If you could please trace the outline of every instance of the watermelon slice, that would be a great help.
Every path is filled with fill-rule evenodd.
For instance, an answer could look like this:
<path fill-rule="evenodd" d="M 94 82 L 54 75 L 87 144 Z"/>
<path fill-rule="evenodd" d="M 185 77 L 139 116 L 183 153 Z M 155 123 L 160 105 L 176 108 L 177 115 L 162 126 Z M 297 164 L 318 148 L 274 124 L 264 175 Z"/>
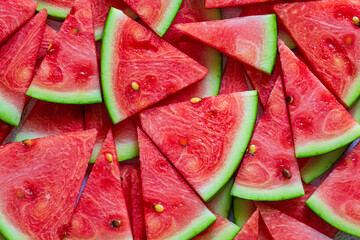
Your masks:
<path fill-rule="evenodd" d="M 144 211 L 146 227 L 147 239 L 189 239 L 201 232 L 214 222 L 216 218 L 207 208 L 171 165 L 152 143 L 148 137 L 138 128 L 138 135 L 140 151 L 140 161 L 142 185 L 144 205 Z"/>
<path fill-rule="evenodd" d="M 241 229 L 242 230 L 238 233 L 234 239 L 235 240 L 258 240 L 259 230 L 259 209 L 256 209 L 256 210 L 245 224 Z"/>
<path fill-rule="evenodd" d="M 258 208 L 259 207 L 261 215 L 271 235 L 274 240 L 282 240 L 286 239 L 293 240 L 297 240 L 301 239 L 306 240 L 328 240 L 332 239 L 325 235 L 287 215 L 283 213 L 264 204 L 257 203 Z"/>
<path fill-rule="evenodd" d="M 360 171 L 359 173 L 360 157 L 360 144 L 357 144 L 325 180 L 309 199 L 307 200 L 306 204 L 317 214 L 326 221 L 335 227 L 343 231 L 351 234 L 360 237 L 360 222 L 358 214 L 358 208 L 360 200 L 359 187 L 360 183 L 359 179 Z"/>
<path fill-rule="evenodd" d="M 292 139 L 291 131 L 285 99 L 282 81 L 282 77 L 279 77 L 270 96 L 267 106 L 255 129 L 253 136 L 249 144 L 248 151 L 245 156 L 238 172 L 231 194 L 237 197 L 254 200 L 270 201 L 288 199 L 304 195 L 300 174 L 295 156 L 294 147 Z"/>
<path fill-rule="evenodd" d="M 272 72 L 275 63 L 277 35 L 276 18 L 274 14 L 268 15 L 254 16 L 221 20 L 193 23 L 176 24 L 175 27 L 191 37 L 200 41 L 214 48 L 239 61 L 243 62 L 269 74 Z"/>
<path fill-rule="evenodd" d="M 264 221 L 262 216 L 260 214 L 259 219 L 259 229 L 258 240 L 274 240 L 271 235 Z"/>
<path fill-rule="evenodd" d="M 225 218 L 228 218 L 231 206 L 232 201 L 232 197 L 230 194 L 234 181 L 233 177 L 226 184 L 211 200 L 207 202 L 207 207 L 212 211 L 215 213 L 220 215 Z"/>
<path fill-rule="evenodd" d="M 26 120 L 16 135 L 15 142 L 24 141 L 22 140 L 51 136 L 49 135 L 53 135 L 76 131 L 80 130 L 84 130 L 84 124 L 83 107 L 80 105 L 65 105 L 48 102 L 41 101 L 37 101 L 35 105 L 26 119 Z"/>
<path fill-rule="evenodd" d="M 295 42 L 325 85 L 333 93 L 347 106 L 351 106 L 360 95 L 360 64 L 360 57 L 358 53 L 360 46 L 360 36 L 359 27 L 355 25 L 352 20 L 354 16 L 360 16 L 360 2 L 355 0 L 351 1 L 345 0 L 340 0 L 336 1 L 319 1 L 276 5 L 274 9 Z"/>
<path fill-rule="evenodd" d="M 47 15 L 46 9 L 35 16 L 3 45 L 0 48 L 0 67 L 1 65 L 0 76 L 1 81 L 0 84 L 0 119 L 12 125 L 16 126 L 19 124 L 22 112 L 25 105 L 26 91 L 30 84 L 37 57 L 43 34 Z"/>
<path fill-rule="evenodd" d="M 110 129 L 96 161 L 92 169 L 88 180 L 74 212 L 66 237 L 66 239 L 114 239 L 133 240 L 132 236 L 131 225 L 128 214 L 124 195 L 121 183 L 119 164 L 116 157 L 115 143 Z"/>
<path fill-rule="evenodd" d="M 124 193 L 129 216 L 132 228 L 133 236 L 133 240 L 146 240 L 146 232 L 145 225 L 143 201 L 142 196 L 141 175 L 140 168 L 139 164 L 130 164 L 120 163 L 120 169 L 123 189 Z"/>
<path fill-rule="evenodd" d="M 0 120 L 0 146 L 4 141 L 7 136 L 8 136 L 12 129 L 12 126 Z"/>
<path fill-rule="evenodd" d="M 233 203 L 233 207 L 235 223 L 240 227 L 242 228 L 250 218 L 252 216 L 256 209 L 256 206 L 255 206 L 253 201 L 245 199 L 235 197 Z"/>
<path fill-rule="evenodd" d="M 260 3 L 270 1 L 276 1 L 274 0 L 205 0 L 205 4 L 206 8 L 221 8 L 234 6 L 238 6 L 252 4 Z"/>
<path fill-rule="evenodd" d="M 125 120 L 114 126 L 111 121 L 105 106 L 103 103 L 99 103 L 95 104 L 85 105 L 85 128 L 88 129 L 96 128 L 98 130 L 98 134 L 97 138 L 90 161 L 90 163 L 94 163 L 100 151 L 100 149 L 105 139 L 107 132 L 112 128 L 114 140 L 115 140 L 118 160 L 122 161 L 134 158 L 134 157 L 138 156 L 138 147 L 137 138 L 136 127 L 132 120 L 130 119 Z"/>
<path fill-rule="evenodd" d="M 76 0 L 72 11 L 66 19 L 48 51 L 27 92 L 29 96 L 43 100 L 60 103 L 80 104 L 85 103 L 93 103 L 102 101 L 100 87 L 94 37 L 93 20 L 91 12 L 91 5 L 90 0 Z"/>
<path fill-rule="evenodd" d="M 170 0 L 166 1 L 162 0 L 151 0 L 153 1 L 145 0 L 124 0 L 137 15 L 156 33 L 161 37 L 165 34 L 175 17 L 181 5 L 182 0 Z"/>
<path fill-rule="evenodd" d="M 0 33 L 0 45 L 4 43 L 16 31 L 35 14 L 37 3 L 31 0 L 2 0 L 0 3 L 0 26 L 1 24 Z"/>
<path fill-rule="evenodd" d="M 228 93 L 245 91 L 249 90 L 243 68 L 241 63 L 231 58 L 229 58 L 227 62 L 225 67 L 223 76 L 222 77 L 220 89 L 220 94 L 228 94 Z"/>
<path fill-rule="evenodd" d="M 292 130 L 295 145 L 296 157 L 308 157 L 323 154 L 339 148 L 350 143 L 355 139 L 360 136 L 360 126 L 350 114 L 335 98 L 313 74 L 303 62 L 299 60 L 291 50 L 287 48 L 283 42 L 279 40 L 279 49 L 284 78 L 286 93 L 289 101 L 288 105 Z"/>
<path fill-rule="evenodd" d="M 8 239 L 60 239 L 65 235 L 67 226 L 70 221 L 85 173 L 97 133 L 94 129 L 87 131 L 80 131 L 22 142 L 8 144 L 0 147 L 0 176 L 4 176 L 0 184 L 1 193 L 0 196 L 0 232 Z"/>
<path fill-rule="evenodd" d="M 142 110 L 187 86 L 203 78 L 208 73 L 206 69 L 195 61 L 184 54 L 141 25 L 125 15 L 120 11 L 113 8 L 110 11 L 104 34 L 101 60 L 102 84 L 105 101 L 113 122 L 117 123 L 126 118 Z"/>
<path fill-rule="evenodd" d="M 215 240 L 219 239 L 224 240 L 233 240 L 236 235 L 240 230 L 240 228 L 236 225 L 230 221 L 218 214 L 214 213 L 215 217 L 216 216 L 217 220 L 213 223 L 206 229 L 199 234 L 195 236 L 192 240 Z"/>
<path fill-rule="evenodd" d="M 48 25 L 46 25 L 44 31 L 42 40 L 38 54 L 37 60 L 45 56 L 49 47 L 55 38 L 57 31 L 52 28 Z"/>
<path fill-rule="evenodd" d="M 142 126 L 145 131 L 160 149 L 168 158 L 181 174 L 205 201 L 209 200 L 227 183 L 238 166 L 244 153 L 252 132 L 256 117 L 257 107 L 257 95 L 256 91 L 249 91 L 240 93 L 226 94 L 202 99 L 196 98 L 192 99 L 193 103 L 191 101 L 150 109 L 143 112 L 140 115 Z"/>

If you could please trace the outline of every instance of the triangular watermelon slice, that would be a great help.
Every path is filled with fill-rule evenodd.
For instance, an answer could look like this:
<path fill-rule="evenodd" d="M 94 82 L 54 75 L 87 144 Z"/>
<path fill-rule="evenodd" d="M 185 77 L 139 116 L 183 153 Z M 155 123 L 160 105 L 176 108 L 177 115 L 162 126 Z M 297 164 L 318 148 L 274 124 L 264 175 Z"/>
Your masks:
<path fill-rule="evenodd" d="M 189 239 L 200 233 L 214 222 L 216 218 L 206 207 L 198 197 L 166 159 L 157 149 L 146 135 L 138 128 L 138 135 L 140 151 L 140 162 L 144 207 L 145 221 L 146 227 L 147 239 Z"/>
<path fill-rule="evenodd" d="M 207 206 L 211 211 L 224 217 L 224 218 L 228 218 L 232 202 L 232 197 L 230 193 L 234 182 L 234 178 L 233 178 L 228 181 L 228 182 L 211 200 L 207 202 Z"/>
<path fill-rule="evenodd" d="M 274 0 L 205 0 L 205 4 L 206 8 L 223 8 L 227 7 L 236 6 L 246 5 L 260 3 L 270 1 L 276 1 Z"/>
<path fill-rule="evenodd" d="M 18 29 L 35 14 L 37 3 L 31 0 L 2 0 L 0 3 L 0 20 L 1 24 L 0 33 L 0 45 L 2 44 Z"/>
<path fill-rule="evenodd" d="M 274 240 L 271 235 L 264 221 L 262 216 L 260 214 L 259 221 L 259 227 L 258 240 Z"/>
<path fill-rule="evenodd" d="M 96 161 L 92 169 L 88 180 L 77 205 L 66 235 L 66 239 L 105 239 L 109 240 L 114 239 L 133 240 L 132 236 L 131 225 L 128 214 L 120 177 L 120 170 L 116 155 L 115 143 L 110 129 Z"/>
<path fill-rule="evenodd" d="M 27 92 L 29 96 L 43 100 L 60 103 L 65 103 L 76 104 L 101 102 L 102 100 L 100 89 L 100 84 L 96 54 L 92 13 L 90 0 L 75 0 L 75 4 L 72 11 L 66 18 L 48 51 Z"/>
<path fill-rule="evenodd" d="M 329 240 L 332 239 L 301 222 L 281 212 L 266 205 L 261 203 L 255 204 L 259 207 L 261 215 L 271 235 L 274 240 L 282 240 L 286 239 L 291 240 L 297 240 L 301 239 L 306 240 Z"/>
<path fill-rule="evenodd" d="M 94 142 L 97 134 L 96 130 L 90 130 L 88 131 L 80 131 L 15 143 L 8 144 L 0 147 L 0 174 L 3 178 L 0 184 L 0 232 L 8 239 L 60 239 L 64 237 L 65 233 L 76 203 L 83 179 L 85 175 Z"/>
<path fill-rule="evenodd" d="M 190 101 L 170 105 L 151 109 L 145 111 L 140 114 L 141 123 L 144 130 L 152 139 L 160 149 L 168 158 L 181 174 L 205 201 L 209 200 L 213 196 L 229 181 L 239 164 L 244 153 L 251 136 L 256 117 L 257 107 L 257 95 L 256 91 L 248 91 L 239 93 L 225 94 L 202 99 L 198 98 L 194 98 Z"/>
<path fill-rule="evenodd" d="M 360 175 L 360 144 L 357 144 L 350 152 L 332 172 L 308 200 L 306 203 L 313 211 L 330 224 L 343 231 L 351 234 L 360 237 L 360 221 L 358 215 L 358 210 L 360 199 L 359 177 Z"/>
<path fill-rule="evenodd" d="M 48 25 L 46 25 L 44 31 L 42 40 L 38 54 L 38 56 L 37 58 L 39 59 L 45 56 L 47 52 L 49 47 L 52 43 L 56 36 L 57 32 L 57 31 L 52 28 Z"/>
<path fill-rule="evenodd" d="M 120 174 L 121 172 L 122 185 L 124 193 L 129 216 L 132 228 L 133 236 L 133 240 L 146 240 L 146 234 L 144 214 L 143 197 L 142 193 L 141 176 L 140 168 L 139 164 L 120 163 Z"/>
<path fill-rule="evenodd" d="M 19 124 L 22 112 L 25 105 L 26 92 L 30 84 L 37 57 L 43 34 L 47 15 L 46 10 L 44 10 L 31 19 L 30 21 L 11 37 L 5 44 L 0 47 L 0 67 L 1 65 L 0 76 L 1 81 L 0 84 L 0 119 L 12 125 L 16 126 Z"/>
<path fill-rule="evenodd" d="M 286 4 L 275 5 L 274 9 L 277 14 L 295 42 L 325 85 L 347 106 L 351 106 L 360 95 L 360 58 L 359 54 L 360 42 L 360 34 L 359 27 L 354 24 L 353 17 L 360 16 L 360 2 L 355 0 L 338 0 L 336 1 L 316 1 Z"/>
<path fill-rule="evenodd" d="M 281 75 L 276 82 L 263 115 L 260 119 L 254 131 L 253 136 L 249 144 L 248 151 L 245 155 L 237 175 L 232 191 L 233 196 L 254 200 L 270 201 L 294 198 L 304 194 L 299 171 L 295 155 L 287 109 Z"/>
<path fill-rule="evenodd" d="M 84 124 L 83 107 L 80 105 L 66 105 L 47 102 L 42 101 L 38 100 L 27 117 L 24 123 L 19 130 L 16 135 L 15 142 L 23 141 L 24 140 L 50 136 L 51 135 L 61 134 L 63 133 L 84 130 Z"/>
<path fill-rule="evenodd" d="M 137 15 L 156 33 L 161 37 L 165 34 L 175 17 L 181 5 L 182 0 L 137 0 L 138 1 L 130 0 L 124 0 Z"/>
<path fill-rule="evenodd" d="M 103 40 L 101 60 L 102 82 L 103 91 L 106 104 L 113 122 L 117 123 L 126 118 L 142 110 L 189 85 L 204 78 L 208 70 L 192 59 L 135 21 L 125 15 L 121 11 L 111 8 L 105 29 Z"/>
<path fill-rule="evenodd" d="M 231 58 L 229 58 L 226 64 L 223 75 L 221 81 L 220 90 L 219 94 L 228 94 L 228 93 L 245 91 L 249 90 L 246 79 L 244 71 L 241 63 Z"/>
<path fill-rule="evenodd" d="M 12 129 L 12 126 L 0 120 L 0 146 L 4 141 L 7 136 L 8 136 Z"/>
<path fill-rule="evenodd" d="M 256 210 L 245 224 L 241 229 L 242 230 L 238 233 L 234 239 L 235 240 L 258 240 L 259 230 L 259 209 L 256 209 Z"/>
<path fill-rule="evenodd" d="M 295 54 L 279 39 L 279 49 L 287 98 L 291 124 L 295 147 L 296 157 L 308 157 L 323 154 L 339 148 L 350 143 L 355 139 L 360 136 L 360 126 L 350 114 L 336 99 L 322 83 L 316 78 L 305 64 L 295 56 Z"/>
<path fill-rule="evenodd" d="M 269 15 L 255 16 L 228 19 L 203 22 L 176 24 L 175 27 L 191 37 L 200 41 L 239 61 L 243 62 L 269 74 L 272 72 L 275 63 L 277 35 L 276 18 L 274 14 Z"/>

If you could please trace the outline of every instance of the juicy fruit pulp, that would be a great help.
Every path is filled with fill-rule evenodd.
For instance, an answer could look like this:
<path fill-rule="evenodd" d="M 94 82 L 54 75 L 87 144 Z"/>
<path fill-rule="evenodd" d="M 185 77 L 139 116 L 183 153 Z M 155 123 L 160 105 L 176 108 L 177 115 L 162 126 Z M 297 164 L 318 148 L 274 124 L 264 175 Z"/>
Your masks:
<path fill-rule="evenodd" d="M 140 114 L 141 123 L 144 130 L 152 139 L 155 143 L 174 165 L 180 173 L 198 193 L 205 201 L 208 200 L 218 192 L 229 180 L 239 164 L 246 147 L 250 139 L 256 116 L 257 104 L 257 95 L 255 90 L 246 92 L 220 95 L 203 99 L 199 102 L 193 104 L 189 101 L 151 109 L 145 111 Z"/>
<path fill-rule="evenodd" d="M 111 8 L 105 29 L 103 41 L 101 60 L 102 82 L 103 91 L 106 104 L 113 122 L 117 123 L 191 84 L 203 78 L 208 70 L 153 33 L 125 15 L 121 11 Z"/>
<path fill-rule="evenodd" d="M 54 102 L 76 104 L 101 102 L 102 100 L 100 89 L 100 84 L 96 54 L 92 13 L 90 0 L 76 0 L 74 6 L 62 25 L 60 29 L 32 81 L 27 93 L 29 96 L 43 100 Z"/>
<path fill-rule="evenodd" d="M 225 67 L 223 77 L 222 75 L 220 90 L 219 94 L 226 94 L 236 92 L 246 91 L 249 90 L 243 68 L 241 63 L 231 58 L 229 58 L 227 62 Z"/>
<path fill-rule="evenodd" d="M 190 239 L 205 229 L 217 219 L 207 208 L 166 159 L 157 149 L 152 143 L 150 139 L 138 128 L 138 133 L 140 152 L 140 161 L 144 208 L 146 230 L 148 239 Z"/>
<path fill-rule="evenodd" d="M 258 239 L 259 231 L 259 209 L 256 209 L 256 210 L 245 224 L 241 229 L 241 230 L 236 236 L 234 239 L 235 240 L 256 240 Z"/>
<path fill-rule="evenodd" d="M 270 1 L 275 1 L 273 0 L 205 0 L 205 4 L 206 8 L 222 8 L 227 7 L 244 5 L 260 3 Z"/>
<path fill-rule="evenodd" d="M 0 207 L 0 232 L 9 239 L 58 239 L 62 237 L 70 220 L 80 189 L 86 171 L 87 165 L 95 139 L 97 133 L 94 129 L 87 131 L 80 131 L 22 142 L 8 144 L 0 147 L 0 176 L 5 176 L 0 183 Z"/>

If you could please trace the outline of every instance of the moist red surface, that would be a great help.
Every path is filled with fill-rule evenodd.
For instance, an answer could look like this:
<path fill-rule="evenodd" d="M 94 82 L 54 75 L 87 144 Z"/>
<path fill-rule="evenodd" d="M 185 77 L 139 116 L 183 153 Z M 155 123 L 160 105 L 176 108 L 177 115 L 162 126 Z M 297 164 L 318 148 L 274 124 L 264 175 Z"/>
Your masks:
<path fill-rule="evenodd" d="M 214 8 L 227 7 L 245 5 L 259 3 L 270 1 L 275 1 L 273 0 L 205 0 L 205 4 L 206 8 Z"/>
<path fill-rule="evenodd" d="M 43 34 L 47 15 L 46 10 L 43 10 L 34 17 L 24 26 L 11 37 L 0 49 L 0 80 L 1 78 L 0 87 L 0 94 L 6 101 L 14 105 L 19 112 L 21 112 L 25 104 L 25 94 L 30 84 L 37 57 Z"/>
<path fill-rule="evenodd" d="M 273 239 L 265 223 L 264 222 L 263 218 L 260 214 L 259 219 L 259 231 L 258 240 L 273 240 Z"/>
<path fill-rule="evenodd" d="M 52 6 L 55 6 L 59 8 L 66 8 L 70 10 L 71 8 L 74 4 L 74 0 L 38 0 L 36 1 L 42 4 L 48 4 Z"/>
<path fill-rule="evenodd" d="M 229 58 L 226 64 L 223 75 L 221 81 L 220 91 L 219 94 L 228 94 L 228 93 L 245 91 L 249 90 L 243 68 L 241 63 L 231 58 Z"/>
<path fill-rule="evenodd" d="M 0 3 L 0 45 L 3 43 L 18 29 L 35 14 L 37 3 L 31 0 L 2 0 Z"/>
<path fill-rule="evenodd" d="M 258 240 L 259 230 L 259 209 L 256 209 L 256 210 L 245 224 L 241 229 L 242 230 L 238 233 L 234 239 L 235 240 Z"/>
<path fill-rule="evenodd" d="M 38 54 L 38 56 L 37 58 L 39 59 L 45 56 L 50 45 L 53 41 L 57 33 L 57 31 L 52 28 L 48 25 L 46 25 L 44 31 L 42 40 Z"/>
<path fill-rule="evenodd" d="M 203 78 L 208 70 L 163 40 L 155 34 L 126 16 L 122 16 L 117 28 L 116 35 L 114 38 L 114 47 L 117 51 L 113 52 L 113 64 L 115 67 L 113 75 L 113 89 L 118 107 L 123 116 L 130 116 L 193 83 Z M 141 87 L 139 91 L 134 91 L 131 84 L 135 82 Z"/>
<path fill-rule="evenodd" d="M 141 175 L 140 168 L 139 164 L 120 163 L 120 169 L 123 189 L 130 220 L 132 226 L 133 238 L 135 240 L 146 240 L 146 234 L 144 214 L 143 200 L 141 180 Z"/>
<path fill-rule="evenodd" d="M 12 126 L 0 120 L 0 144 L 4 141 L 7 136 L 8 136 L 12 129 Z"/>
<path fill-rule="evenodd" d="M 0 176 L 6 176 L 0 183 L 0 199 L 1 207 L 0 211 L 3 216 L 5 221 L 14 226 L 16 230 L 28 236 L 32 239 L 61 239 L 70 221 L 80 189 L 86 170 L 97 132 L 94 130 L 88 131 L 81 131 L 32 140 L 32 145 L 29 146 L 20 142 L 16 143 L 11 143 L 0 147 Z"/>
<path fill-rule="evenodd" d="M 360 47 L 360 33 L 359 29 L 352 21 L 353 16 L 360 16 L 360 3 L 357 1 L 338 0 L 340 1 L 323 1 L 299 3 L 285 4 L 275 5 L 274 10 L 283 23 L 302 52 L 325 85 L 341 100 L 348 106 L 351 102 L 345 100 L 355 81 L 359 81 L 360 75 L 360 63 L 359 65 L 360 54 L 358 50 Z"/>
<path fill-rule="evenodd" d="M 306 240 L 311 240 L 315 239 L 320 240 L 328 240 L 332 239 L 299 221 L 281 212 L 266 205 L 261 203 L 257 203 L 258 208 L 259 207 L 261 215 L 273 239 L 278 240 L 282 239 L 297 240 L 301 239 Z"/>
<path fill-rule="evenodd" d="M 66 238 L 71 239 L 132 239 L 131 227 L 124 195 L 121 183 L 119 165 L 116 155 L 115 143 L 111 131 L 109 131 L 94 166 L 91 171 L 89 178 L 77 204 Z M 115 220 L 121 221 L 121 227 L 115 227 L 110 224 Z M 111 163 L 107 158 L 108 153 L 113 157 Z"/>
<path fill-rule="evenodd" d="M 358 124 L 350 114 L 335 98 L 323 84 L 316 78 L 305 64 L 297 58 L 293 52 L 285 46 L 283 42 L 279 40 L 279 49 L 286 92 L 286 96 L 292 96 L 293 102 L 288 105 L 295 148 L 317 142 L 334 138 L 347 132 Z"/>
<path fill-rule="evenodd" d="M 45 57 L 31 84 L 37 87 L 59 92 L 70 92 L 78 90 L 89 91 L 100 89 L 100 83 L 96 55 L 92 14 L 91 9 L 90 0 L 76 0 L 75 5 L 70 13 L 65 20 L 61 27 Z"/>
<path fill-rule="evenodd" d="M 189 101 L 146 110 L 140 114 L 141 123 L 144 130 L 152 139 L 159 148 L 168 158 L 181 174 L 188 182 L 198 192 L 209 184 L 223 168 L 227 160 L 228 154 L 231 150 L 235 135 L 242 123 L 242 117 L 246 114 L 244 104 L 245 97 L 238 93 L 224 95 L 220 95 L 203 99 L 201 102 L 194 104 Z"/>
<path fill-rule="evenodd" d="M 140 161 L 143 197 L 145 221 L 147 235 L 147 239 L 167 239 L 188 227 L 194 219 L 201 217 L 207 209 L 203 203 L 177 172 L 163 155 L 157 149 L 146 135 L 138 128 L 138 133 L 140 152 Z M 154 204 L 159 204 L 164 207 L 164 212 L 158 212 L 153 208 Z"/>
<path fill-rule="evenodd" d="M 274 189 L 293 186 L 301 183 L 300 173 L 298 167 L 295 155 L 287 109 L 281 76 L 279 77 L 273 89 L 263 115 L 260 119 L 256 126 L 251 140 L 249 146 L 254 145 L 256 149 L 254 155 L 249 151 L 245 154 L 234 184 L 240 186 L 249 187 L 254 189 L 253 191 L 271 190 Z M 291 175 L 291 179 L 285 178 L 282 173 L 284 169 L 288 170 Z"/>

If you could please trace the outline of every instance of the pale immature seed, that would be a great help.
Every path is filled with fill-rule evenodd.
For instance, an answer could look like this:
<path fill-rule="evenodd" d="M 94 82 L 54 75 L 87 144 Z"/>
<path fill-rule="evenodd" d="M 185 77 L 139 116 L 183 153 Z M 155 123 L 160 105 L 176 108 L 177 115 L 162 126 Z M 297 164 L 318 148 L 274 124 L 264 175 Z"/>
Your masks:
<path fill-rule="evenodd" d="M 352 19 L 352 20 L 355 26 L 356 25 L 358 27 L 360 27 L 360 19 L 356 16 L 355 15 Z"/>
<path fill-rule="evenodd" d="M 198 103 L 202 101 L 202 98 L 198 97 L 194 97 L 189 101 L 194 104 L 197 103 Z"/>
<path fill-rule="evenodd" d="M 111 162 L 109 163 L 113 162 L 113 158 L 112 154 L 108 153 L 105 154 L 105 159 L 109 162 Z"/>
<path fill-rule="evenodd" d="M 138 91 L 139 91 L 140 87 L 138 83 L 134 82 L 133 81 L 131 85 L 133 90 Z"/>
<path fill-rule="evenodd" d="M 155 211 L 160 212 L 160 213 L 164 211 L 164 207 L 162 205 L 158 204 L 154 204 L 153 207 L 155 210 Z"/>
<path fill-rule="evenodd" d="M 249 152 L 254 155 L 256 151 L 256 146 L 254 145 L 250 145 L 249 148 Z"/>

